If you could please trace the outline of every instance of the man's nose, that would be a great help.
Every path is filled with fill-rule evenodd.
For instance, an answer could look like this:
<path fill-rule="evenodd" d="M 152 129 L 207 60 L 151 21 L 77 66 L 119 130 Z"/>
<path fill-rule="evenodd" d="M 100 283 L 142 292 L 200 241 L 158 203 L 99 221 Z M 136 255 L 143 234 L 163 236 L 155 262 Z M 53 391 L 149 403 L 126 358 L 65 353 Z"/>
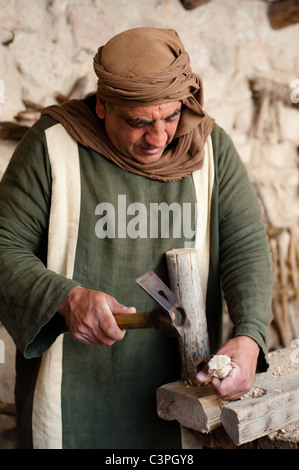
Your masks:
<path fill-rule="evenodd" d="M 145 140 L 147 144 L 152 146 L 154 147 L 161 148 L 165 146 L 168 138 L 165 126 L 166 125 L 162 122 L 161 124 L 156 123 L 150 127 L 147 131 L 145 135 Z"/>

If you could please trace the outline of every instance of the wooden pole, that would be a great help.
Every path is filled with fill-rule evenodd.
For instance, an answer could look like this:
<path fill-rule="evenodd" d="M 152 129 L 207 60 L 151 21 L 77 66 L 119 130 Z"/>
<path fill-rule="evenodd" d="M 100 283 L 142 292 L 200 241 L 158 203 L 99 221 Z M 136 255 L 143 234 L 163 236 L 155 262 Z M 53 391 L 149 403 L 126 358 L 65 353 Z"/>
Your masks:
<path fill-rule="evenodd" d="M 166 252 L 166 256 L 170 285 L 172 291 L 182 303 L 191 324 L 191 326 L 179 340 L 179 346 L 181 361 L 181 370 L 182 380 L 189 385 L 199 385 L 196 376 L 200 365 L 207 363 L 210 358 L 210 348 L 208 334 L 206 315 L 198 264 L 198 255 L 196 249 L 177 249 Z"/>

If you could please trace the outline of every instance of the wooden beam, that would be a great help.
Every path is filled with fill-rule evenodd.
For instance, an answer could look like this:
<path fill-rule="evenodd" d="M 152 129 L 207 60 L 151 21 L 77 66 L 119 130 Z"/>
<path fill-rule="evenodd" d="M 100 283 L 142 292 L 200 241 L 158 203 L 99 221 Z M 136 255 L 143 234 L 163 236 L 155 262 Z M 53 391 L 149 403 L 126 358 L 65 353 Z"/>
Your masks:
<path fill-rule="evenodd" d="M 295 24 L 299 22 L 299 0 L 283 0 L 271 3 L 268 8 L 268 15 L 270 23 L 273 29 L 279 29 Z"/>
<path fill-rule="evenodd" d="M 169 421 L 176 420 L 182 425 L 202 433 L 207 433 L 216 428 L 222 425 L 220 418 L 221 413 L 221 409 L 224 403 L 216 397 L 211 386 L 187 386 L 182 381 L 178 381 L 160 387 L 157 391 L 158 417 Z"/>

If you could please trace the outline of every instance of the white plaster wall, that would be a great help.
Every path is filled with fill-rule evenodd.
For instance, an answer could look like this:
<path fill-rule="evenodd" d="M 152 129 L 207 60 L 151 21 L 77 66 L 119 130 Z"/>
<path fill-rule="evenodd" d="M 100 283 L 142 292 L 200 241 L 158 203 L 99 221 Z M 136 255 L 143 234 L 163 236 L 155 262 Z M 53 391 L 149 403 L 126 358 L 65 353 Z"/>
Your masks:
<path fill-rule="evenodd" d="M 94 90 L 96 81 L 92 66 L 92 59 L 98 47 L 106 42 L 113 35 L 128 28 L 139 26 L 153 26 L 176 29 L 189 53 L 193 69 L 202 76 L 204 84 L 206 109 L 232 137 L 253 181 L 258 181 L 272 221 L 274 225 L 297 227 L 299 219 L 298 182 L 299 111 L 288 106 L 280 105 L 280 121 L 282 141 L 274 134 L 270 142 L 264 139 L 253 139 L 252 132 L 253 102 L 248 83 L 249 78 L 262 77 L 273 80 L 290 87 L 292 80 L 299 79 L 299 24 L 279 30 L 272 30 L 267 17 L 267 2 L 259 0 L 215 0 L 189 11 L 185 10 L 178 0 L 0 0 L 0 78 L 5 86 L 5 102 L 0 104 L 0 121 L 13 119 L 16 113 L 24 109 L 23 99 L 28 99 L 45 106 L 55 102 L 54 96 L 58 92 L 68 94 L 76 78 L 87 75 L 86 93 Z M 15 142 L 0 141 L 0 178 L 15 146 Z"/>

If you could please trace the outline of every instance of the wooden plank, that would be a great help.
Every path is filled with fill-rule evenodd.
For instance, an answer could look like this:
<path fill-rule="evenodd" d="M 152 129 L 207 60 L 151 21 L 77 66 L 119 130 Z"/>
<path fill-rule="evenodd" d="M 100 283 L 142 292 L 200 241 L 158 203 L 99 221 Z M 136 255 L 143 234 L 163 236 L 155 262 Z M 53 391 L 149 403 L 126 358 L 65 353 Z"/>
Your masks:
<path fill-rule="evenodd" d="M 265 394 L 257 398 L 245 398 L 232 402 L 223 402 L 216 397 L 211 386 L 186 386 L 183 382 L 179 381 L 164 385 L 157 390 L 157 410 L 160 417 L 167 420 L 176 420 L 182 425 L 192 430 L 207 433 L 223 425 L 226 432 L 236 446 L 253 441 L 283 428 L 299 419 L 299 346 L 295 347 L 290 347 L 273 352 L 269 354 L 269 368 L 267 372 L 260 374 L 256 373 L 253 390 L 263 389 Z"/>
<path fill-rule="evenodd" d="M 222 425 L 220 417 L 222 407 L 225 402 L 218 399 L 214 393 L 211 385 L 205 386 L 190 386 L 183 383 L 183 381 L 172 382 L 161 387 L 157 391 L 157 409 L 159 417 L 169 421 L 176 420 L 182 425 L 186 427 L 203 433 L 207 433 L 216 428 Z"/>
<path fill-rule="evenodd" d="M 210 357 L 210 349 L 205 308 L 202 291 L 201 281 L 199 273 L 198 258 L 197 249 L 177 249 L 171 250 L 166 253 L 166 257 L 170 286 L 171 290 L 182 303 L 191 326 L 178 341 L 181 363 L 181 372 L 182 380 L 187 383 L 197 385 L 198 383 L 196 376 L 199 368 L 206 364 Z"/>
<path fill-rule="evenodd" d="M 246 406 L 234 406 L 228 405 L 222 410 L 221 419 L 223 425 L 226 431 L 236 445 L 247 443 L 266 435 L 274 430 L 278 430 L 290 423 L 298 419 L 299 411 L 298 384 L 289 388 L 287 393 L 268 393 L 266 401 L 259 402 L 254 404 L 250 403 Z"/>
<path fill-rule="evenodd" d="M 270 354 L 270 369 L 265 373 L 256 375 L 254 383 L 254 388 L 262 387 L 266 393 L 261 398 L 248 398 L 228 403 L 223 407 L 220 418 L 223 425 L 226 431 L 236 445 L 247 443 L 280 429 L 298 420 L 299 416 L 299 363 L 294 355 L 295 350 L 292 348 L 286 348 Z"/>
<path fill-rule="evenodd" d="M 294 24 L 299 22 L 299 0 L 283 0 L 285 1 L 274 2 L 269 5 L 268 10 L 268 15 L 270 23 L 273 29 L 280 29 Z"/>

